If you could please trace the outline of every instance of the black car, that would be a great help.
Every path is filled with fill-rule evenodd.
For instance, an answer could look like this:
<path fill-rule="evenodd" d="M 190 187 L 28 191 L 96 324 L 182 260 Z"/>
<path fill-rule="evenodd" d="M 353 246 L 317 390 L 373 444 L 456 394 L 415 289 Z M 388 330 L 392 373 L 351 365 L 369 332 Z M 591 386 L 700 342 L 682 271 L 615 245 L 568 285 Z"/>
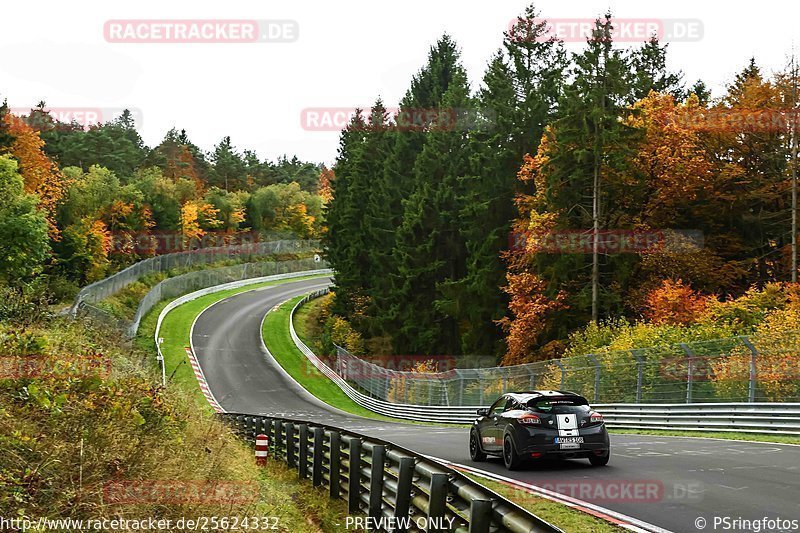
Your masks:
<path fill-rule="evenodd" d="M 503 394 L 490 408 L 477 410 L 479 418 L 475 420 L 470 431 L 470 453 L 473 461 L 483 461 L 489 455 L 502 457 L 508 470 L 517 469 L 525 460 L 553 458 L 588 458 L 593 466 L 607 465 L 610 457 L 609 437 L 601 415 L 591 409 L 586 398 L 571 392 L 549 390 Z"/>

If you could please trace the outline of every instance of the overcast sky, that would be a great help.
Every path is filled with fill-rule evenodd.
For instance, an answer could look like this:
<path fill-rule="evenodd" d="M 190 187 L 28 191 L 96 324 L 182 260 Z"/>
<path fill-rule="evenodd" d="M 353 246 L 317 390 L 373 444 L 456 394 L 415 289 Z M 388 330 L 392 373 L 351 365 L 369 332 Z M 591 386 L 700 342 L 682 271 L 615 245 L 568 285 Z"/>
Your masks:
<path fill-rule="evenodd" d="M 272 159 L 284 153 L 315 161 L 332 162 L 336 154 L 338 135 L 333 132 L 311 131 L 301 124 L 303 109 L 369 106 L 378 95 L 393 106 L 407 89 L 411 77 L 424 63 L 428 48 L 446 31 L 458 42 L 473 88 L 478 86 L 488 59 L 498 47 L 509 22 L 529 3 L 522 0 L 465 1 L 457 0 L 350 1 L 158 0 L 69 2 L 16 0 L 3 4 L 3 28 L 0 38 L 0 94 L 14 108 L 34 105 L 42 99 L 52 108 L 118 109 L 126 106 L 141 111 L 141 132 L 147 145 L 156 145 L 170 127 L 185 128 L 193 142 L 208 150 L 224 135 L 230 135 L 235 145 Z M 689 82 L 701 77 L 717 95 L 752 55 L 767 73 L 781 68 L 789 56 L 800 15 L 800 2 L 768 0 L 760 2 L 697 0 L 539 0 L 536 5 L 546 19 L 595 17 L 610 7 L 615 17 L 626 19 L 699 19 L 703 25 L 703 39 L 670 44 L 670 67 L 683 70 Z M 292 42 L 221 43 L 201 44 L 108 42 L 103 32 L 106 21 L 132 19 L 220 19 L 287 20 L 296 22 L 300 35 Z"/>

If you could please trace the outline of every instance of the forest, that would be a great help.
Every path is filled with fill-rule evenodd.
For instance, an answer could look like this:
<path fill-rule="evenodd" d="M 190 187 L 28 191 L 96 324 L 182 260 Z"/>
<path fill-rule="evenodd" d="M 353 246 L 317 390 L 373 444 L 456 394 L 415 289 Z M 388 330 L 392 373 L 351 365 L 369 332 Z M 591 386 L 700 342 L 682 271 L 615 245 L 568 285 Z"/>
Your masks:
<path fill-rule="evenodd" d="M 54 302 L 72 297 L 79 287 L 108 276 L 123 267 L 155 254 L 191 250 L 202 246 L 279 238 L 316 239 L 321 234 L 325 186 L 320 189 L 320 176 L 328 180 L 330 172 L 321 165 L 283 156 L 274 161 L 262 160 L 251 150 L 238 151 L 226 135 L 208 154 L 191 142 L 185 130 L 170 129 L 157 147 L 146 147 L 128 110 L 109 122 L 87 126 L 74 121 L 66 124 L 54 117 L 43 102 L 26 114 L 14 114 L 6 101 L 0 108 L 0 233 L 4 249 L 0 262 L 0 281 L 14 289 L 44 291 Z"/>
<path fill-rule="evenodd" d="M 690 81 L 667 67 L 668 46 L 654 38 L 633 47 L 614 42 L 612 14 L 601 15 L 582 50 L 572 53 L 558 40 L 547 37 L 547 25 L 532 5 L 510 27 L 474 89 L 463 66 L 457 42 L 445 34 L 429 51 L 427 61 L 413 78 L 396 114 L 381 100 L 354 116 L 341 135 L 323 236 L 324 251 L 336 272 L 335 294 L 326 312 L 328 333 L 360 355 L 490 355 L 503 364 L 516 364 L 615 346 L 621 349 L 650 344 L 716 338 L 752 332 L 758 327 L 797 330 L 796 265 L 793 261 L 792 166 L 797 116 L 797 74 L 788 58 L 782 72 L 763 72 L 755 58 L 743 58 L 722 94 L 713 97 L 703 80 Z"/>

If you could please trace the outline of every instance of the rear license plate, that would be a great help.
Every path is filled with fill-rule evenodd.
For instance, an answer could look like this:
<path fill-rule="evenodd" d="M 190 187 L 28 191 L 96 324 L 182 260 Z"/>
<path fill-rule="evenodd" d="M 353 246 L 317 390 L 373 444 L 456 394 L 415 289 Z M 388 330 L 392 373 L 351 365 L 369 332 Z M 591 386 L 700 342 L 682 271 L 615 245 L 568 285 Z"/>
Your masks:
<path fill-rule="evenodd" d="M 584 437 L 580 436 L 581 437 L 556 437 L 555 439 L 555 443 L 561 444 L 572 443 L 576 443 L 580 444 L 584 442 Z"/>

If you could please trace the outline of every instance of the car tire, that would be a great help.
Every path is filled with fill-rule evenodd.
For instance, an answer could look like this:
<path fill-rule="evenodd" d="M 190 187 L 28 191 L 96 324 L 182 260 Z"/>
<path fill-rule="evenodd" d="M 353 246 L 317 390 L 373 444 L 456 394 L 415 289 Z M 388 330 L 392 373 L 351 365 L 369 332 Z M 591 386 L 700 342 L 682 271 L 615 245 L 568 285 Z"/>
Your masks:
<path fill-rule="evenodd" d="M 473 462 L 481 462 L 486 460 L 487 456 L 481 449 L 480 440 L 477 431 L 473 430 L 470 433 L 469 448 L 470 446 L 470 455 Z"/>
<path fill-rule="evenodd" d="M 504 438 L 503 449 L 503 458 L 506 469 L 513 471 L 518 469 L 522 463 L 522 458 L 517 453 L 512 438 L 510 434 L 506 434 Z"/>
<path fill-rule="evenodd" d="M 589 460 L 592 466 L 605 466 L 609 462 L 610 456 L 610 449 L 603 455 L 598 456 L 593 454 L 589 456 Z"/>

